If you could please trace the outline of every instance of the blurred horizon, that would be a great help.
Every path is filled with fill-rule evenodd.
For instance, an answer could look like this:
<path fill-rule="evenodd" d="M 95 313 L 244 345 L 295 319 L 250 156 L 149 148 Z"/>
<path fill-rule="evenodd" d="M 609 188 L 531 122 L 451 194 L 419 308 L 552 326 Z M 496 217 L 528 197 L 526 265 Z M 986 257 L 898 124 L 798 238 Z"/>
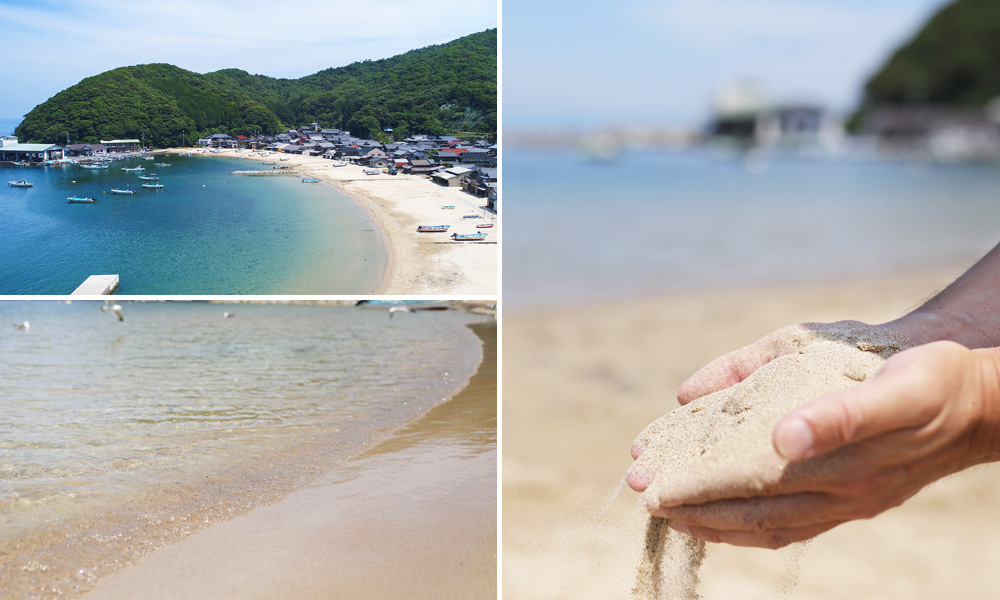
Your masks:
<path fill-rule="evenodd" d="M 572 4 L 562 1 L 528 4 L 522 0 L 507 3 L 504 25 L 504 130 L 510 133 L 621 130 L 647 127 L 664 131 L 699 131 L 711 120 L 713 100 L 735 86 L 757 89 L 775 103 L 815 105 L 842 119 L 858 107 L 865 82 L 948 1 L 944 0 L 820 0 L 809 3 L 780 0 L 746 3 L 735 0 L 631 0 L 613 5 Z"/>

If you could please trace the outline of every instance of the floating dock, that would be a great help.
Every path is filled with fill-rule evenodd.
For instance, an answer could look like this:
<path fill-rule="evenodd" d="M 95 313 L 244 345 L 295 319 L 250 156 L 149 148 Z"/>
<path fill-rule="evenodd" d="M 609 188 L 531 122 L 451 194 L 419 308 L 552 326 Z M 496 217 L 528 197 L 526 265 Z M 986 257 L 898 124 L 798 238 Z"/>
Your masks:
<path fill-rule="evenodd" d="M 71 295 L 109 295 L 114 293 L 117 289 L 119 285 L 119 275 L 92 275 L 88 277 L 86 281 L 73 291 Z"/>

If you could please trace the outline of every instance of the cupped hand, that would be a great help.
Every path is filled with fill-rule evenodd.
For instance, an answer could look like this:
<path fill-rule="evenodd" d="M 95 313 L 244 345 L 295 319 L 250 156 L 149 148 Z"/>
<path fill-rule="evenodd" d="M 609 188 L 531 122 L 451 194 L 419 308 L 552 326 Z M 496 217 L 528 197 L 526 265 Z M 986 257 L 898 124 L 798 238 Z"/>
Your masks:
<path fill-rule="evenodd" d="M 751 470 L 732 468 L 695 477 L 683 474 L 666 481 L 656 495 L 647 497 L 647 507 L 654 516 L 667 518 L 675 529 L 708 541 L 774 548 L 811 538 L 844 522 L 874 516 L 901 503 L 933 481 L 976 464 L 1000 459 L 1000 349 L 970 350 L 951 342 L 937 342 L 903 351 L 888 359 L 879 373 L 861 385 L 813 400 L 784 416 L 773 430 L 774 455 L 762 458 Z"/>

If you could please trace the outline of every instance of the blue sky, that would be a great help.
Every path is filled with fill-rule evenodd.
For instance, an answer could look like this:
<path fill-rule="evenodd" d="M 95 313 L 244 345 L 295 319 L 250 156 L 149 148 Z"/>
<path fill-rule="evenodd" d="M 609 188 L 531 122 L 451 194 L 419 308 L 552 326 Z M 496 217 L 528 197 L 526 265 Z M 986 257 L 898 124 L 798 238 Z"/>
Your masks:
<path fill-rule="evenodd" d="M 20 117 L 56 93 L 86 78 L 117 67 L 142 63 L 165 62 L 200 73 L 235 67 L 268 76 L 297 78 L 330 67 L 344 66 L 358 60 L 383 58 L 428 45 L 437 44 L 498 26 L 498 0 L 379 0 L 376 4 L 349 0 L 171 0 L 150 3 L 144 0 L 0 0 L 0 42 L 7 52 L 0 62 L 0 81 L 5 82 L 0 97 L 0 117 Z"/>
<path fill-rule="evenodd" d="M 721 85 L 737 81 L 755 82 L 777 100 L 803 100 L 817 102 L 839 113 L 851 110 L 867 77 L 931 15 L 948 2 L 944 0 L 621 0 L 614 2 L 507 0 L 503 8 L 503 126 L 505 130 L 579 128 L 638 125 L 699 126 L 707 118 L 712 94 Z"/>

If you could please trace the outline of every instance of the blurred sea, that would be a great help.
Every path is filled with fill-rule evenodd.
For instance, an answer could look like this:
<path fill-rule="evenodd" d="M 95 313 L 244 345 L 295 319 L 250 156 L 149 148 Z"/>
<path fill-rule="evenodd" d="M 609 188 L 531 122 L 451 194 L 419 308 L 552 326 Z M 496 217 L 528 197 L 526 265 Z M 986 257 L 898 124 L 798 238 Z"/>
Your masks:
<path fill-rule="evenodd" d="M 504 306 L 515 309 L 659 292 L 874 275 L 911 268 L 975 261 L 1000 240 L 1000 166 L 991 164 L 944 164 L 852 157 L 757 156 L 751 161 L 701 150 L 628 152 L 609 162 L 587 161 L 567 151 L 513 149 L 504 152 L 505 205 Z"/>

